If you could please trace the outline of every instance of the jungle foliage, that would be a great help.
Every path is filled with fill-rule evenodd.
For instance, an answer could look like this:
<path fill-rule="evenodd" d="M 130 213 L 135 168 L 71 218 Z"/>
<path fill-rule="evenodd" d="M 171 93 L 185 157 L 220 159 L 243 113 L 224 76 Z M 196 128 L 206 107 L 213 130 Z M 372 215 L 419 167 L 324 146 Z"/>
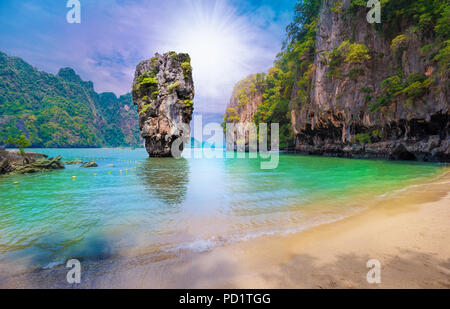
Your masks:
<path fill-rule="evenodd" d="M 39 71 L 18 57 L 9 57 L 0 51 L 0 141 L 18 139 L 23 135 L 32 143 L 31 147 L 70 147 L 135 146 L 139 144 L 139 129 L 137 123 L 137 114 L 133 109 L 133 103 L 130 94 L 118 98 L 112 93 L 96 94 L 92 82 L 85 82 L 70 68 L 61 69 L 58 74 L 54 75 Z"/>

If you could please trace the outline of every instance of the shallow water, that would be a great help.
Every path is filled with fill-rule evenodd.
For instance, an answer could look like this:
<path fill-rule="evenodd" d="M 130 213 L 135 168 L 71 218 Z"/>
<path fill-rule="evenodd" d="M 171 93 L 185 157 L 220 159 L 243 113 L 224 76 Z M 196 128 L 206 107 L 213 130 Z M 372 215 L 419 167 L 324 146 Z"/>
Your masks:
<path fill-rule="evenodd" d="M 115 255 L 131 255 L 169 252 L 173 255 L 182 250 L 204 251 L 235 241 L 243 241 L 263 235 L 295 232 L 316 225 L 336 220 L 366 208 L 389 193 L 438 175 L 445 168 L 437 164 L 360 160 L 291 155 L 281 155 L 278 168 L 274 170 L 261 170 L 259 159 L 149 159 L 144 149 L 34 149 L 52 156 L 62 155 L 64 160 L 81 159 L 95 159 L 99 164 L 99 168 L 83 169 L 78 165 L 68 166 L 64 170 L 32 175 L 0 177 L 0 262 L 30 267 L 51 267 L 72 258 L 95 260 Z"/>

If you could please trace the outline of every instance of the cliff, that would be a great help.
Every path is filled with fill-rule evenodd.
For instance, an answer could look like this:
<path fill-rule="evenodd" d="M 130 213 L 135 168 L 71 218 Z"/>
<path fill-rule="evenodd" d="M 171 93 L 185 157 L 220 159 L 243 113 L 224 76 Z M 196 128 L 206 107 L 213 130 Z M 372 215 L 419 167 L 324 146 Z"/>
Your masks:
<path fill-rule="evenodd" d="M 367 9 L 359 7 L 354 14 L 344 16 L 343 12 L 350 10 L 351 0 L 344 1 L 323 1 L 317 27 L 314 65 L 315 69 L 312 77 L 310 99 L 305 102 L 295 96 L 292 100 L 292 122 L 296 149 L 302 152 L 357 157 L 378 157 L 383 158 L 433 161 L 437 160 L 450 161 L 448 79 L 440 77 L 438 64 L 429 57 L 435 50 L 431 46 L 428 51 L 422 48 L 434 42 L 435 38 L 406 20 L 394 22 L 399 30 L 387 29 L 388 24 L 378 30 L 366 20 Z"/>
<path fill-rule="evenodd" d="M 391 0 L 382 2 L 382 24 L 369 24 L 366 18 L 367 13 L 366 2 L 353 0 L 299 1 L 294 21 L 288 28 L 287 43 L 265 80 L 262 99 L 256 111 L 251 107 L 255 122 L 289 122 L 292 132 L 292 141 L 295 151 L 302 153 L 361 158 L 376 158 L 433 161 L 450 161 L 449 102 L 448 62 L 450 57 L 449 29 L 450 5 L 439 1 L 395 1 Z M 278 106 L 288 110 L 288 120 L 281 114 L 274 116 L 267 112 Z M 235 117 L 242 117 L 238 112 Z"/>
<path fill-rule="evenodd" d="M 137 66 L 132 88 L 132 94 L 134 103 L 138 108 L 140 132 L 145 141 L 145 147 L 151 157 L 167 157 L 174 156 L 171 145 L 181 137 L 185 141 L 179 144 L 179 150 L 182 151 L 185 143 L 189 141 L 190 135 L 190 124 L 193 112 L 194 87 L 189 55 L 170 52 L 163 55 L 157 54 L 152 58 L 142 62 Z"/>
<path fill-rule="evenodd" d="M 227 106 L 226 112 L 224 116 L 224 124 L 223 122 L 224 130 L 227 123 L 239 123 L 245 126 L 253 122 L 258 108 L 261 104 L 263 100 L 263 89 L 264 85 L 263 82 L 265 78 L 265 74 L 252 74 L 235 85 L 229 104 Z M 245 147 L 248 151 L 249 139 L 248 132 L 245 137 Z M 238 145 L 227 144 L 228 150 L 234 150 Z M 237 139 L 237 133 L 235 133 L 236 137 Z M 240 142 L 244 142 L 244 141 L 237 141 Z"/>
<path fill-rule="evenodd" d="M 247 77 L 235 85 L 229 104 L 228 103 L 224 119 L 225 123 L 252 123 L 256 114 L 258 106 L 262 103 L 263 98 L 262 97 L 263 93 L 262 90 L 263 86 L 262 81 L 264 78 L 264 74 L 255 74 Z"/>
<path fill-rule="evenodd" d="M 138 124 L 138 118 L 134 110 L 130 93 L 118 98 L 112 93 L 96 93 L 92 82 L 84 81 L 70 68 L 63 68 L 55 75 L 39 71 L 18 57 L 9 57 L 5 54 L 0 52 L 0 143 L 7 138 L 17 138 L 24 133 L 32 143 L 32 147 L 101 147 L 136 146 L 140 144 Z"/>

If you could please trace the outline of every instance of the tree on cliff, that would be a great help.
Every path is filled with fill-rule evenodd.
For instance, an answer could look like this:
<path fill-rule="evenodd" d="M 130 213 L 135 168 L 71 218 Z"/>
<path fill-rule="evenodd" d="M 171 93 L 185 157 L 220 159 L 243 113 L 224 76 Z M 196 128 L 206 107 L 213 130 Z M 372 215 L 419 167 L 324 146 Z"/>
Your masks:
<path fill-rule="evenodd" d="M 5 140 L 4 143 L 7 145 L 14 145 L 18 147 L 22 156 L 26 155 L 24 149 L 31 146 L 32 144 L 26 137 L 23 133 L 20 137 L 21 138 L 11 138 L 11 137 Z"/>

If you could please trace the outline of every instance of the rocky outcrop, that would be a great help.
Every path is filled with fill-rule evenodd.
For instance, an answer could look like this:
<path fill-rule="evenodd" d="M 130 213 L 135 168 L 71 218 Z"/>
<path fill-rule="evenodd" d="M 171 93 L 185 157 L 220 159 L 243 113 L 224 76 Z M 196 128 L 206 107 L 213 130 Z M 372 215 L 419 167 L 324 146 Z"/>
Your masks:
<path fill-rule="evenodd" d="M 61 156 L 57 156 L 59 157 L 42 160 L 39 160 L 32 163 L 21 166 L 18 167 L 11 172 L 13 174 L 30 174 L 47 171 L 52 170 L 56 170 L 65 169 L 64 164 L 61 160 Z"/>
<path fill-rule="evenodd" d="M 65 168 L 64 164 L 61 160 L 61 156 L 54 158 L 47 159 L 47 156 L 43 154 L 33 153 L 26 153 L 22 155 L 17 151 L 0 151 L 0 174 L 29 174 L 52 170 L 64 169 Z"/>
<path fill-rule="evenodd" d="M 169 157 L 173 155 L 171 149 L 173 143 L 181 137 L 184 141 L 180 145 L 180 150 L 184 148 L 184 143 L 189 141 L 190 133 L 190 122 L 192 118 L 193 111 L 194 87 L 192 76 L 192 68 L 190 64 L 190 57 L 186 54 L 178 54 L 174 52 L 170 52 L 163 55 L 157 54 L 152 58 L 142 62 L 137 66 L 134 80 L 132 93 L 134 104 L 137 105 L 139 114 L 139 123 L 141 134 L 145 141 L 145 146 L 147 151 L 151 157 Z"/>
<path fill-rule="evenodd" d="M 98 164 L 94 161 L 90 161 L 88 162 L 84 162 L 81 166 L 81 168 L 93 168 L 98 167 Z"/>
<path fill-rule="evenodd" d="M 83 161 L 80 159 L 77 159 L 73 160 L 63 162 L 67 165 L 70 165 L 83 164 Z"/>
<path fill-rule="evenodd" d="M 10 167 L 8 159 L 0 155 L 0 175 L 8 173 L 10 169 Z"/>
<path fill-rule="evenodd" d="M 441 76 L 436 62 L 431 61 L 433 48 L 428 51 L 425 47 L 433 43 L 433 39 L 426 36 L 403 20 L 399 25 L 401 34 L 389 35 L 391 29 L 378 30 L 366 20 L 367 8 L 360 8 L 354 16 L 343 15 L 350 8 L 351 0 L 333 1 L 323 0 L 317 28 L 314 67 L 309 101 L 303 101 L 295 96 L 297 89 L 293 90 L 291 119 L 294 133 L 296 150 L 303 153 L 351 157 L 371 157 L 391 159 L 437 161 L 450 161 L 450 132 L 448 75 Z"/>

